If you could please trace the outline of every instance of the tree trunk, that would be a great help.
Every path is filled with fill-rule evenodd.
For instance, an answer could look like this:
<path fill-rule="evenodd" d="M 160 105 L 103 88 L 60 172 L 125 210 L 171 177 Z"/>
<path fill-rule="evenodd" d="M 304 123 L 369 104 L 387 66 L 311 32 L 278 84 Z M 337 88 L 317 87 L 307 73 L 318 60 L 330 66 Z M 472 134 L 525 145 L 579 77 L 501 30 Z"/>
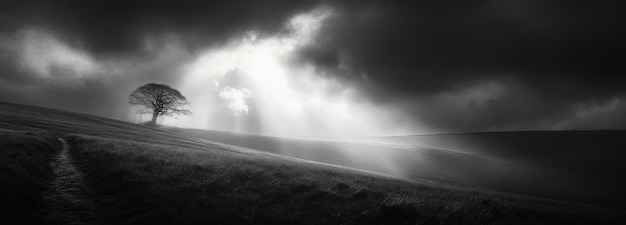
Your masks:
<path fill-rule="evenodd" d="M 152 119 L 151 120 L 151 124 L 155 125 L 156 124 L 157 116 L 158 118 L 158 113 L 153 113 Z"/>

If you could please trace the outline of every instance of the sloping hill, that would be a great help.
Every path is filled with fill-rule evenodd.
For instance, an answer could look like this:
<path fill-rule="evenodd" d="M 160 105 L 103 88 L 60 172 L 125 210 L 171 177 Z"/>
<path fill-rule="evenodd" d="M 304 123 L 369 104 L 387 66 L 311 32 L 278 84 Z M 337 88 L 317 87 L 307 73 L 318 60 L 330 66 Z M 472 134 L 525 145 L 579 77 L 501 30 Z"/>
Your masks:
<path fill-rule="evenodd" d="M 514 132 L 497 132 L 454 134 L 402 136 L 373 138 L 369 140 L 384 143 L 389 143 L 409 145 L 429 146 L 435 148 L 451 150 L 506 160 L 512 160 L 566 170 L 598 177 L 617 179 L 624 177 L 622 171 L 626 171 L 626 165 L 623 160 L 626 156 L 626 131 L 613 130 L 605 131 L 536 131 Z"/>
<path fill-rule="evenodd" d="M 606 205 L 616 207 L 624 207 L 626 203 L 626 181 L 620 173 L 626 170 L 626 165 L 622 162 L 626 155 L 626 142 L 622 141 L 626 138 L 626 131 L 580 131 L 479 133 L 463 134 L 425 135 L 366 138 L 348 140 L 289 138 L 281 138 L 255 135 L 203 130 L 168 128 L 172 132 L 288 156 L 377 172 L 413 181 L 427 180 L 485 188 L 501 191 L 548 198 Z"/>
<path fill-rule="evenodd" d="M 0 103 L 0 183 L 5 196 L 12 196 L 11 201 L 0 201 L 0 209 L 15 209 L 10 213 L 0 214 L 0 220 L 18 224 L 31 221 L 50 224 L 297 224 L 553 224 L 621 224 L 625 221 L 626 213 L 622 210 L 554 201 L 429 182 L 409 182 L 367 172 L 224 144 L 143 126 L 63 111 L 4 103 Z M 89 202 L 89 210 L 61 213 L 54 203 L 65 204 L 48 197 L 49 193 L 64 193 L 63 199 Z M 83 183 L 81 191 L 57 190 L 66 186 L 50 184 L 69 179 L 63 171 L 71 167 L 73 182 Z M 58 138 L 63 138 L 64 142 L 54 142 Z"/>

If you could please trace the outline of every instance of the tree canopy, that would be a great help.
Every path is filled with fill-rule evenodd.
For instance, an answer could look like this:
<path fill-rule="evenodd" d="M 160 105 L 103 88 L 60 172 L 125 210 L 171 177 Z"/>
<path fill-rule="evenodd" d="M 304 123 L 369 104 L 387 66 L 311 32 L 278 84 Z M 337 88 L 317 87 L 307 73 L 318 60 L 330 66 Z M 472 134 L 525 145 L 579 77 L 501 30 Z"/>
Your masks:
<path fill-rule="evenodd" d="M 157 117 L 163 115 L 170 116 L 174 114 L 182 114 L 186 115 L 192 113 L 188 110 L 184 109 L 185 106 L 190 104 L 184 96 L 177 90 L 167 85 L 161 84 L 150 83 L 142 86 L 133 91 L 129 96 L 129 100 L 128 103 L 132 105 L 138 105 L 146 107 L 137 113 L 152 113 L 153 116 L 151 122 L 152 124 L 156 124 Z"/>

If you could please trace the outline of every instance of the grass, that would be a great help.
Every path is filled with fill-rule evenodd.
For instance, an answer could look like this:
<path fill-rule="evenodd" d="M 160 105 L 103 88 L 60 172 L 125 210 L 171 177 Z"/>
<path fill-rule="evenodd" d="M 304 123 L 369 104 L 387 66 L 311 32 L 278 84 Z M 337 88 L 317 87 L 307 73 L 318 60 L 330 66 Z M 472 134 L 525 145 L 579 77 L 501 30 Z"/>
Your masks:
<path fill-rule="evenodd" d="M 48 134 L 37 132 L 20 132 L 0 130 L 0 217 L 5 224 L 34 224 L 46 222 L 42 220 L 45 213 L 45 205 L 42 195 L 48 189 L 48 182 L 52 179 L 53 175 L 49 164 L 53 158 L 60 149 L 60 142 L 54 137 Z"/>
<path fill-rule="evenodd" d="M 60 147 L 56 137 L 65 137 L 73 163 L 84 175 L 86 186 L 91 189 L 87 196 L 96 206 L 96 212 L 105 224 L 624 224 L 626 216 L 624 210 L 569 203 L 437 183 L 410 182 L 370 173 L 296 159 L 284 156 L 212 142 L 152 128 L 80 114 L 40 108 L 0 103 L 0 145 L 2 203 L 1 220 L 7 224 L 40 223 L 45 218 L 40 215 L 46 209 L 40 198 L 51 178 L 50 161 L 59 151 Z"/>
<path fill-rule="evenodd" d="M 427 179 L 432 181 L 475 186 L 505 192 L 626 209 L 626 180 L 617 174 L 626 170 L 626 166 L 620 160 L 624 158 L 626 146 L 622 140 L 626 133 L 622 131 L 535 132 L 513 132 L 409 136 L 351 139 L 319 139 L 287 138 L 194 129 L 164 128 L 171 132 L 287 156 L 378 172 L 416 181 Z"/>
<path fill-rule="evenodd" d="M 624 218 L 622 212 L 524 197 L 438 185 L 412 183 L 374 175 L 316 164 L 242 151 L 219 149 L 197 149 L 174 146 L 155 145 L 138 142 L 75 136 L 68 139 L 72 147 L 71 152 L 78 161 L 79 168 L 87 173 L 89 184 L 97 190 L 96 199 L 103 205 L 108 218 L 117 218 L 111 223 L 130 224 L 166 223 L 171 224 L 381 224 L 438 224 L 442 221 L 447 224 L 620 224 Z"/>

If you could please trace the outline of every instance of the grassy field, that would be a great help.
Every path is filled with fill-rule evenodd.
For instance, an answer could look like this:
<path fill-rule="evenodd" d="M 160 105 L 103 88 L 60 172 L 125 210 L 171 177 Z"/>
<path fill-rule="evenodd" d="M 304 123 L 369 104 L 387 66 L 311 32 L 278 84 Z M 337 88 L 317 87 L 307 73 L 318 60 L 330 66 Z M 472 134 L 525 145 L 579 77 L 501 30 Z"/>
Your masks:
<path fill-rule="evenodd" d="M 51 162 L 63 147 L 57 138 L 64 138 L 72 164 L 82 175 L 87 190 L 84 197 L 94 204 L 93 217 L 105 224 L 625 224 L 626 212 L 620 209 L 570 203 L 491 191 L 480 188 L 445 184 L 423 180 L 409 181 L 372 173 L 300 159 L 275 153 L 219 143 L 178 133 L 75 113 L 12 104 L 0 103 L 0 153 L 2 189 L 1 220 L 14 224 L 30 220 L 38 222 L 47 220 L 46 212 L 50 211 L 40 197 L 50 188 L 49 181 L 55 179 Z M 86 221 L 72 221 L 79 224 Z"/>
<path fill-rule="evenodd" d="M 622 171 L 626 171 L 626 165 L 622 162 L 626 155 L 626 144 L 623 140 L 626 135 L 626 131 L 616 130 L 598 131 L 546 131 L 502 132 L 471 133 L 459 134 L 423 135 L 384 137 L 371 138 L 367 140 L 385 143 L 428 146 L 441 149 L 446 149 L 475 154 L 506 160 L 512 160 L 532 164 L 561 169 L 570 172 L 611 179 L 620 179 L 624 177 Z"/>
<path fill-rule="evenodd" d="M 42 196 L 48 190 L 48 182 L 52 180 L 53 176 L 49 163 L 61 148 L 58 140 L 51 135 L 41 132 L 10 131 L 0 129 L 0 220 L 4 224 L 38 224 L 46 222 L 43 219 L 45 213 L 44 209 L 45 201 Z"/>
<path fill-rule="evenodd" d="M 626 155 L 626 142 L 621 141 L 626 135 L 623 131 L 503 132 L 460 134 L 400 136 L 351 139 L 326 139 L 286 138 L 193 129 L 163 128 L 175 133 L 238 146 L 243 146 L 267 152 L 321 162 L 378 172 L 412 181 L 430 180 L 445 183 L 486 188 L 500 191 L 553 199 L 595 204 L 626 209 L 626 181 L 620 173 L 626 170 L 626 165 L 622 162 Z"/>

